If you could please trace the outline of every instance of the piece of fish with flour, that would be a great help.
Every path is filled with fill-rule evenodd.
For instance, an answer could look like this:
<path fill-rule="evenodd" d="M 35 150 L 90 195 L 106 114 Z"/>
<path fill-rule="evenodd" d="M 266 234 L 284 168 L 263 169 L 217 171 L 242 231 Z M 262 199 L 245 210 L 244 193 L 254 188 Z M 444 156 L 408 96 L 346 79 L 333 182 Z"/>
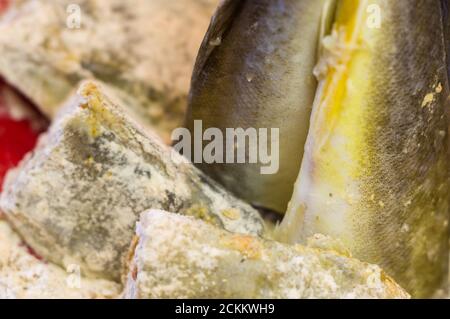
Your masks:
<path fill-rule="evenodd" d="M 182 125 L 187 102 L 190 78 L 196 54 L 218 0 L 136 0 L 132 1 L 112 0 L 82 0 L 78 1 L 64 0 L 28 0 L 12 2 L 0 21 L 0 75 L 29 98 L 48 116 L 53 117 L 63 102 L 79 85 L 80 80 L 87 79 L 101 80 L 115 89 L 116 93 L 142 122 L 154 126 L 168 143 L 172 128 Z"/>
<path fill-rule="evenodd" d="M 30 252 L 27 246 L 23 244 L 19 237 L 4 220 L 0 217 L 0 299 L 99 299 L 104 299 L 117 298 L 120 294 L 122 288 L 120 284 L 110 281 L 99 279 L 88 279 L 78 274 L 76 265 L 68 266 L 67 271 L 53 264 L 37 258 Z"/>
<path fill-rule="evenodd" d="M 366 264 L 350 257 L 345 251 L 339 252 L 326 249 L 323 243 L 330 240 L 325 238 L 317 238 L 317 247 L 314 239 L 309 246 L 291 246 L 261 239 L 257 237 L 230 233 L 194 218 L 153 210 L 142 214 L 141 219 L 138 223 L 135 242 L 131 248 L 128 278 L 124 298 L 271 298 L 408 298 L 408 294 L 382 271 L 378 266 Z"/>
<path fill-rule="evenodd" d="M 147 209 L 158 208 L 195 216 L 233 232 L 252 234 L 262 234 L 264 225 L 257 211 L 247 204 L 235 198 L 189 163 L 180 155 L 165 145 L 155 136 L 149 135 L 122 112 L 123 108 L 115 105 L 98 84 L 91 82 L 85 82 L 54 122 L 46 136 L 42 138 L 37 149 L 26 158 L 18 169 L 8 174 L 0 202 L 1 209 L 18 232 L 38 254 L 58 265 L 79 264 L 84 273 L 110 279 L 120 280 L 123 257 L 132 239 L 138 214 Z"/>

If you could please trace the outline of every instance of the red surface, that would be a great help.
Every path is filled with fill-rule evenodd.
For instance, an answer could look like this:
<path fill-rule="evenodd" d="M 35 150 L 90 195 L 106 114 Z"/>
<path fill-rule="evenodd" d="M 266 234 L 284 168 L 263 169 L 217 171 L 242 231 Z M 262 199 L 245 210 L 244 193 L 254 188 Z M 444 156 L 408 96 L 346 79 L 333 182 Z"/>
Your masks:
<path fill-rule="evenodd" d="M 0 191 L 2 187 L 4 177 L 8 170 L 16 166 L 21 161 L 25 154 L 32 150 L 35 146 L 40 132 L 33 129 L 30 121 L 26 120 L 16 121 L 9 116 L 9 109 L 3 95 L 5 84 L 0 80 Z M 34 250 L 24 243 L 21 244 L 27 249 L 29 254 L 42 261 L 42 259 Z M 2 217 L 2 213 L 0 210 L 0 220 Z M 30 108 L 34 108 L 33 107 L 30 103 Z"/>
<path fill-rule="evenodd" d="M 1 89 L 0 91 L 0 190 L 5 175 L 9 169 L 16 166 L 21 161 L 25 154 L 32 150 L 35 146 L 40 132 L 34 131 L 30 121 L 26 120 L 17 121 L 11 118 L 8 113 L 8 109 L 5 104 L 5 100 L 1 94 Z M 0 83 L 0 88 L 5 84 Z"/>
<path fill-rule="evenodd" d="M 17 121 L 11 118 L 8 113 L 9 108 L 7 106 L 5 100 L 2 95 L 2 89 L 5 85 L 0 78 L 0 191 L 1 191 L 4 177 L 8 170 L 16 166 L 21 161 L 25 154 L 32 150 L 35 146 L 40 132 L 34 131 L 30 121 L 26 120 Z M 11 0 L 0 0 L 0 14 L 7 9 L 7 8 Z M 31 255 L 40 260 L 43 260 L 34 250 L 24 243 L 23 243 L 30 255 Z M 29 108 L 34 108 L 31 104 Z M 0 211 L 0 219 L 2 213 Z"/>
<path fill-rule="evenodd" d="M 6 9 L 8 6 L 10 2 L 10 0 L 0 0 L 0 13 L 2 13 L 2 11 L 6 10 Z"/>
<path fill-rule="evenodd" d="M 0 181 L 1 183 L 6 172 L 12 167 L 16 166 L 24 156 L 28 152 L 34 148 L 38 136 L 37 133 L 32 130 L 29 124 L 25 121 L 16 122 L 8 118 L 2 117 L 0 120 Z"/>
<path fill-rule="evenodd" d="M 32 150 L 35 146 L 40 132 L 37 132 L 32 129 L 31 122 L 27 120 L 16 121 L 11 118 L 8 113 L 8 108 L 5 104 L 5 100 L 2 95 L 2 89 L 5 85 L 0 78 L 0 190 L 1 192 L 4 177 L 9 169 L 16 166 L 21 160 L 25 154 Z M 0 14 L 5 11 L 11 2 L 11 0 L 0 0 Z"/>
<path fill-rule="evenodd" d="M 39 255 L 29 246 L 25 243 L 23 241 L 20 245 L 20 246 L 25 248 L 30 255 L 39 260 L 45 263 L 47 262 Z"/>

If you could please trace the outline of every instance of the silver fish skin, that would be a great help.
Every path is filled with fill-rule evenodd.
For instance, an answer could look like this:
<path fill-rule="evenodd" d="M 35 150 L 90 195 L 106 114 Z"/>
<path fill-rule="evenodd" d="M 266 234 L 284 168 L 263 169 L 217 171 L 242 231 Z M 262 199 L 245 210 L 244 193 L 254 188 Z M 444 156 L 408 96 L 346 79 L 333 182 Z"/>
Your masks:
<path fill-rule="evenodd" d="M 322 233 L 342 240 L 357 258 L 379 265 L 415 297 L 429 297 L 445 282 L 448 272 L 449 223 L 448 142 L 448 120 L 449 96 L 442 2 L 430 0 L 420 1 L 398 0 L 359 1 L 343 0 L 339 2 L 332 34 L 325 41 L 329 47 L 328 55 L 324 56 L 319 74 L 321 80 L 315 101 L 301 170 L 286 217 L 279 229 L 279 237 L 288 242 L 301 242 L 314 233 Z M 381 14 L 380 25 L 374 26 L 371 15 L 374 11 Z"/>
<path fill-rule="evenodd" d="M 225 134 L 225 128 L 269 128 L 279 128 L 279 169 L 277 173 L 268 175 L 260 174 L 261 163 L 231 164 L 198 164 L 200 168 L 238 196 L 258 206 L 271 209 L 281 213 L 285 212 L 300 165 L 309 122 L 311 108 L 317 83 L 313 73 L 317 55 L 319 39 L 328 8 L 334 1 L 318 0 L 275 0 L 239 1 L 227 0 L 222 3 L 214 16 L 197 58 L 190 90 L 187 126 L 193 133 L 195 120 L 202 120 L 203 129 L 218 128 Z"/>
<path fill-rule="evenodd" d="M 28 155 L 18 168 L 8 173 L 0 199 L 0 206 L 6 217 L 29 246 L 45 259 L 64 267 L 74 264 L 79 266 L 84 275 L 120 281 L 126 253 L 134 235 L 135 223 L 143 211 L 152 208 L 165 209 L 199 218 L 232 232 L 257 235 L 262 235 L 264 226 L 258 212 L 249 205 L 237 199 L 169 148 L 155 135 L 144 130 L 123 111 L 127 108 L 117 103 L 118 99 L 112 93 L 96 82 L 89 81 L 82 84 L 78 92 L 61 111 L 46 136 L 42 138 L 37 149 Z"/>

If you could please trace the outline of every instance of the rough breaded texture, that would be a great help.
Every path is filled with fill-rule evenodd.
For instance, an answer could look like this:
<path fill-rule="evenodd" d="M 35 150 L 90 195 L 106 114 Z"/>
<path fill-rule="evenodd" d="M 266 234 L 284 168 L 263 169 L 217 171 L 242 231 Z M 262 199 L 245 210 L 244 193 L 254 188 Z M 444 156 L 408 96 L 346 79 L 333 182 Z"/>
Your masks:
<path fill-rule="evenodd" d="M 363 263 L 348 256 L 345 250 L 339 249 L 340 253 L 324 247 L 325 240 L 322 236 L 312 240 L 309 246 L 288 246 L 276 242 L 263 240 L 253 236 L 233 234 L 193 218 L 153 210 L 142 214 L 137 230 L 138 244 L 132 247 L 134 254 L 131 262 L 124 297 L 129 298 L 407 298 L 408 294 L 402 289 L 377 266 Z"/>
<path fill-rule="evenodd" d="M 156 127 L 167 142 L 173 128 L 182 125 L 193 64 L 211 16 L 218 0 L 135 0 L 131 1 L 115 0 L 33 0 L 14 4 L 2 19 L 0 25 L 0 75 L 26 95 L 49 116 L 54 116 L 63 101 L 77 86 L 80 80 L 95 79 L 103 81 L 114 89 L 120 97 L 142 122 Z M 69 28 L 77 17 L 75 11 L 68 11 L 71 4 L 80 4 L 80 28 Z"/>
<path fill-rule="evenodd" d="M 221 187 L 209 179 L 181 156 L 165 145 L 156 137 L 143 130 L 123 112 L 123 107 L 115 105 L 102 87 L 93 82 L 86 82 L 53 124 L 46 136 L 42 138 L 36 150 L 29 154 L 18 169 L 8 174 L 0 201 L 0 205 L 8 219 L 30 246 L 47 259 L 63 266 L 75 263 L 80 265 L 84 273 L 109 279 L 120 280 L 124 258 L 134 234 L 134 226 L 141 212 L 151 208 L 158 208 L 198 217 L 231 231 L 239 233 L 258 234 L 263 231 L 263 222 L 256 210 L 231 195 Z M 235 212 L 230 219 L 230 210 Z"/>
<path fill-rule="evenodd" d="M 26 247 L 6 222 L 0 218 L 0 299 L 12 299 L 61 298 L 79 299 L 98 298 L 114 298 L 118 296 L 122 288 L 119 284 L 109 281 L 83 278 L 73 277 L 73 273 L 64 271 L 63 269 L 53 264 L 42 261 L 29 253 Z"/>

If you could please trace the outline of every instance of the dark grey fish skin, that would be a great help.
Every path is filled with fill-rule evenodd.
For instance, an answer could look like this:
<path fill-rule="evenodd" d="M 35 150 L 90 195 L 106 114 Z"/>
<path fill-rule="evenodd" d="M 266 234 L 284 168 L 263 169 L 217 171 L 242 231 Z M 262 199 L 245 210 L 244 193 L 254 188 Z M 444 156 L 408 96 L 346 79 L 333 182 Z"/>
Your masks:
<path fill-rule="evenodd" d="M 331 2 L 324 0 L 277 0 L 237 1 L 229 0 L 223 2 L 214 17 L 200 51 L 194 70 L 190 94 L 187 127 L 193 131 L 194 120 L 203 120 L 203 130 L 214 127 L 220 129 L 225 133 L 225 128 L 279 128 L 279 172 L 271 175 L 262 175 L 260 171 L 262 164 L 199 164 L 201 169 L 239 196 L 258 206 L 275 210 L 281 213 L 285 212 L 301 162 L 308 126 L 311 108 L 317 84 L 313 74 L 318 48 L 318 41 L 321 29 L 321 19 L 325 4 Z"/>

